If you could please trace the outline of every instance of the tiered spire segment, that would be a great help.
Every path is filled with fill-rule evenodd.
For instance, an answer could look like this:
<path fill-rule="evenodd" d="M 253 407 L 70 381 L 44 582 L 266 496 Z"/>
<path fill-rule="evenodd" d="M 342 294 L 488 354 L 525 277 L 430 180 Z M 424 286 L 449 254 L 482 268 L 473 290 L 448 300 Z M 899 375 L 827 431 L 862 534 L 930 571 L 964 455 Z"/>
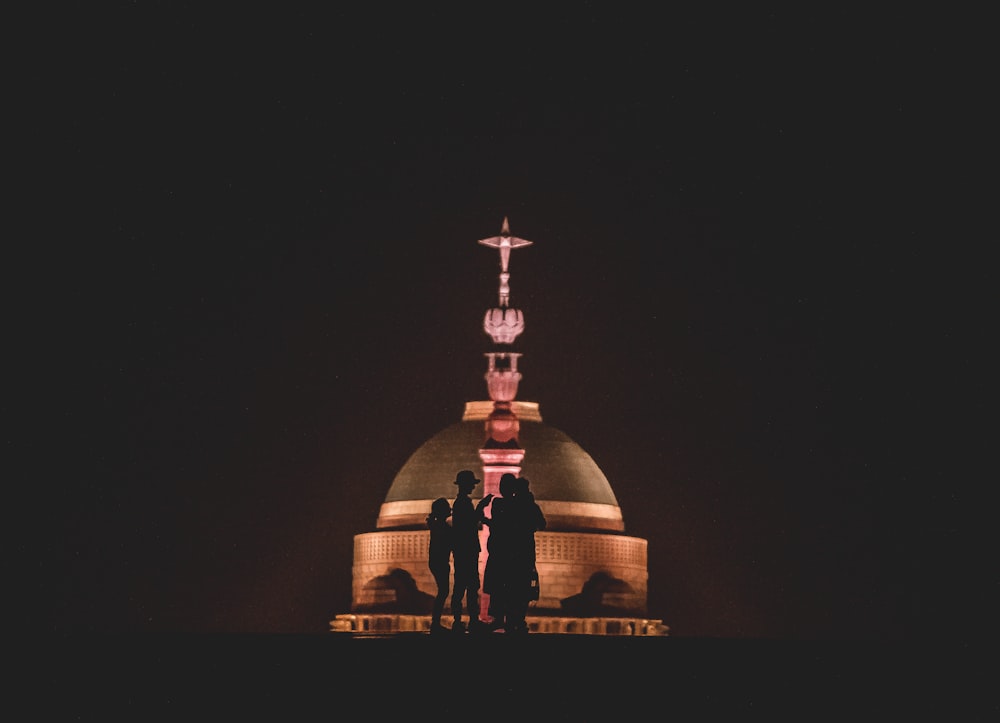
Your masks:
<path fill-rule="evenodd" d="M 526 452 L 518 442 L 520 424 L 513 406 L 521 376 L 517 369 L 518 360 L 521 354 L 513 351 L 493 351 L 485 354 L 489 364 L 485 376 L 493 407 L 485 422 L 485 441 L 478 454 L 483 465 L 484 495 L 501 496 L 499 480 L 506 473 L 520 475 L 522 462 Z M 479 244 L 499 249 L 501 269 L 498 306 L 486 311 L 483 328 L 496 344 L 512 344 L 524 329 L 524 317 L 521 311 L 509 306 L 510 293 L 508 268 L 511 250 L 533 244 L 532 242 L 510 235 L 509 220 L 504 217 L 500 235 L 478 240 Z M 480 559 L 480 576 L 484 575 L 489 553 L 489 527 L 484 525 L 480 533 L 481 554 Z M 489 611 L 490 595 L 484 591 L 480 595 L 480 620 L 492 621 Z M 492 516 L 492 501 L 483 510 L 487 517 Z"/>
<path fill-rule="evenodd" d="M 508 218 L 504 217 L 500 235 L 478 240 L 479 244 L 499 249 L 501 266 L 498 307 L 487 310 L 484 320 L 484 330 L 497 344 L 511 344 L 524 329 L 524 314 L 518 309 L 509 307 L 510 288 L 509 283 L 510 275 L 508 271 L 511 249 L 532 245 L 531 241 L 512 236 L 510 232 Z"/>

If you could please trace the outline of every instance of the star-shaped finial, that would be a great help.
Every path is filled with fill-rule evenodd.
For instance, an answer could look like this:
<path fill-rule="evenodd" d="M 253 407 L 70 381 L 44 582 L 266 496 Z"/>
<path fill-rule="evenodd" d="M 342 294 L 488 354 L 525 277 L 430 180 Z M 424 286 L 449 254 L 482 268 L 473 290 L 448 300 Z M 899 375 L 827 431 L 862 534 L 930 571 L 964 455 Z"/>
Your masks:
<path fill-rule="evenodd" d="M 505 216 L 503 220 L 502 227 L 500 235 L 478 240 L 479 244 L 500 249 L 501 265 L 502 271 L 506 273 L 508 268 L 510 249 L 531 245 L 534 242 L 511 236 L 509 228 L 508 218 Z"/>

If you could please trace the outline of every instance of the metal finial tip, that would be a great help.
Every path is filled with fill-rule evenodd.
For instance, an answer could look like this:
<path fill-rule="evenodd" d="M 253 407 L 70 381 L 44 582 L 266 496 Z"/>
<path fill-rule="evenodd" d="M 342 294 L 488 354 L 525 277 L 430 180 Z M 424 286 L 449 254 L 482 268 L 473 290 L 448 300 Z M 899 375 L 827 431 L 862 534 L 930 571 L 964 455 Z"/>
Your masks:
<path fill-rule="evenodd" d="M 507 250 L 518 247 L 531 245 L 532 241 L 511 236 L 509 226 L 508 218 L 504 217 L 500 235 L 478 240 L 479 244 Z"/>

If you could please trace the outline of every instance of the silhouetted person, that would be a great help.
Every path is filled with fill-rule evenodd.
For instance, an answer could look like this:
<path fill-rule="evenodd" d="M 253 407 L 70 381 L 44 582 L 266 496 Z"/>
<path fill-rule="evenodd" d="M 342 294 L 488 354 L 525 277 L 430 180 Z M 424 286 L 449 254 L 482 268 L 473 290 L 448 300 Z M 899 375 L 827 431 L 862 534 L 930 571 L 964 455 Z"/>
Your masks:
<path fill-rule="evenodd" d="M 478 632 L 481 624 L 478 618 L 480 581 L 479 576 L 479 557 L 480 549 L 479 536 L 480 516 L 473 504 L 470 496 L 472 491 L 479 481 L 471 470 L 463 470 L 457 473 L 454 484 L 458 486 L 458 492 L 452 505 L 453 552 L 454 568 L 454 586 L 452 594 L 452 612 L 454 617 L 453 632 L 465 632 L 466 627 L 462 620 L 463 599 L 469 614 L 469 630 Z"/>
<path fill-rule="evenodd" d="M 491 626 L 493 630 L 507 629 L 510 600 L 509 592 L 511 573 L 511 537 L 513 526 L 512 505 L 516 482 L 516 476 L 511 473 L 504 473 L 499 480 L 500 497 L 488 495 L 480 502 L 481 510 L 489 503 L 491 514 L 489 518 L 483 517 L 483 522 L 489 526 L 490 532 L 487 542 L 488 555 L 484 573 L 483 590 L 490 595 L 489 604 L 489 614 L 493 619 Z"/>
<path fill-rule="evenodd" d="M 442 497 L 433 501 L 431 511 L 426 520 L 430 533 L 428 564 L 437 585 L 437 592 L 433 604 L 430 631 L 433 635 L 442 632 L 446 629 L 441 625 L 441 619 L 450 587 L 451 563 L 453 544 L 453 529 L 448 520 L 452 513 L 449 501 Z"/>
<path fill-rule="evenodd" d="M 527 633 L 526 616 L 531 601 L 537 598 L 538 590 L 532 583 L 537 580 L 535 532 L 546 528 L 546 520 L 529 487 L 529 480 L 520 476 L 514 483 L 514 493 L 506 512 L 510 519 L 509 545 L 510 563 L 508 569 L 507 598 L 507 633 Z"/>

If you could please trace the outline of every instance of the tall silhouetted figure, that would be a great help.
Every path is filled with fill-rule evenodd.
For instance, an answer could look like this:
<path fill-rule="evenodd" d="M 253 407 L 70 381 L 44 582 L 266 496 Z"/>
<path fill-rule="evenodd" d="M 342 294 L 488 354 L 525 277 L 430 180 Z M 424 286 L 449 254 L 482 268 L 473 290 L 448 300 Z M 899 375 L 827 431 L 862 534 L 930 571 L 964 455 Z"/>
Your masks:
<path fill-rule="evenodd" d="M 503 629 L 507 631 L 510 598 L 511 562 L 511 538 L 514 523 L 512 506 L 517 477 L 511 473 L 504 473 L 499 480 L 500 497 L 485 496 L 480 504 L 480 509 L 490 506 L 490 517 L 483 517 L 483 522 L 489 526 L 490 532 L 487 542 L 488 554 L 486 566 L 484 571 L 483 588 L 489 595 L 489 613 L 492 618 L 491 627 L 495 630 Z"/>
<path fill-rule="evenodd" d="M 466 627 L 462 620 L 463 599 L 469 614 L 469 630 L 478 632 L 481 623 L 478 619 L 480 582 L 479 575 L 479 561 L 480 545 L 479 540 L 480 516 L 473 504 L 470 496 L 473 489 L 480 481 L 471 470 L 461 470 L 456 476 L 454 483 L 459 489 L 452 506 L 454 585 L 452 595 L 452 612 L 454 617 L 453 632 L 465 632 Z"/>
<path fill-rule="evenodd" d="M 528 478 L 520 477 L 515 480 L 513 497 L 506 511 L 511 520 L 509 545 L 510 563 L 508 570 L 507 599 L 507 633 L 527 633 L 526 617 L 531 601 L 538 599 L 535 532 L 546 528 L 546 520 L 529 487 Z"/>
<path fill-rule="evenodd" d="M 433 604 L 430 632 L 434 634 L 445 631 L 441 621 L 445 603 L 450 589 L 451 559 L 453 547 L 453 529 L 448 520 L 452 513 L 449 501 L 445 498 L 437 498 L 432 504 L 431 511 L 426 520 L 430 533 L 428 564 L 437 585 L 437 592 Z"/>

